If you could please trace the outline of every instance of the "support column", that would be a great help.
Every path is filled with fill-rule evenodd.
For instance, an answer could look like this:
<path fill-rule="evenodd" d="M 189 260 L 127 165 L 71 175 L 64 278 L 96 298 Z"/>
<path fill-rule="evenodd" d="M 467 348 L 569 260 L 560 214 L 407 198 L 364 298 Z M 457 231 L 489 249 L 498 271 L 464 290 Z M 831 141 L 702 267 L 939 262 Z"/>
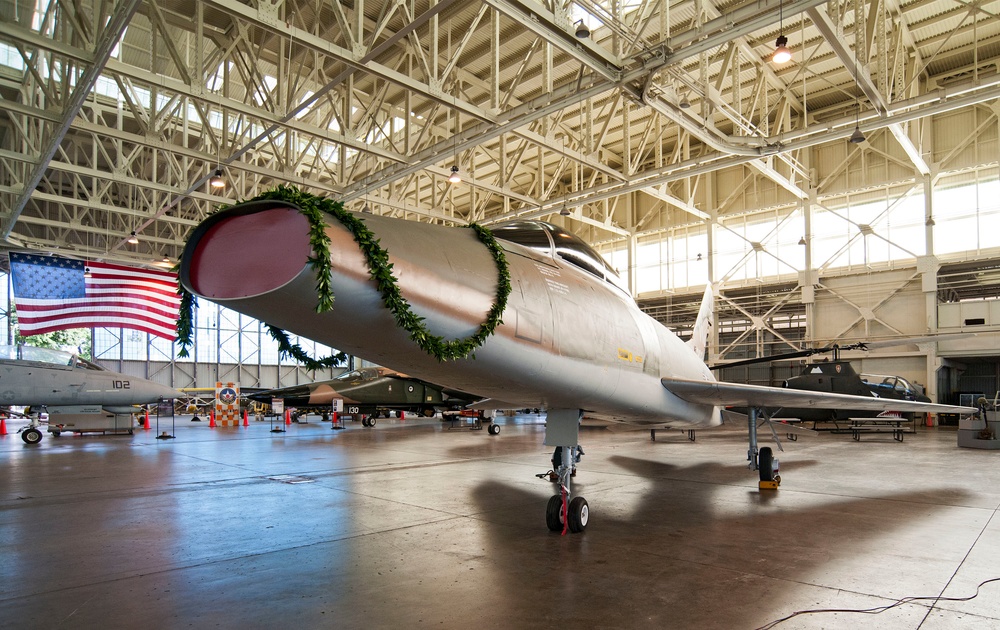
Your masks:
<path fill-rule="evenodd" d="M 923 184 L 925 215 L 925 256 L 918 258 L 917 267 L 921 273 L 922 289 L 925 299 L 925 325 L 928 334 L 938 333 L 938 317 L 937 276 L 940 265 L 935 255 L 934 241 L 933 192 L 934 174 L 923 176 Z M 925 350 L 925 393 L 932 401 L 939 402 L 938 393 L 938 371 L 943 367 L 937 353 L 937 342 L 918 346 Z M 937 169 L 935 164 L 932 170 L 936 173 Z M 935 418 L 934 425 L 938 424 Z"/>

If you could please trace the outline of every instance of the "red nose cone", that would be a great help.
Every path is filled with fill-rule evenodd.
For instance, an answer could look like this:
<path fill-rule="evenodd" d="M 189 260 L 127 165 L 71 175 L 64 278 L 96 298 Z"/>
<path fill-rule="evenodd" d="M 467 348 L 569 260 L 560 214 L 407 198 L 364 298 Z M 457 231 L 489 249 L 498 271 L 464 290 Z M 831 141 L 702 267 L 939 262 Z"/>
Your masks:
<path fill-rule="evenodd" d="M 308 221 L 296 208 L 277 202 L 261 202 L 253 205 L 261 209 L 224 218 L 213 224 L 198 238 L 187 269 L 187 278 L 193 291 L 208 298 L 225 299 L 242 298 L 261 294 L 284 285 L 296 277 L 308 263 L 311 252 Z"/>

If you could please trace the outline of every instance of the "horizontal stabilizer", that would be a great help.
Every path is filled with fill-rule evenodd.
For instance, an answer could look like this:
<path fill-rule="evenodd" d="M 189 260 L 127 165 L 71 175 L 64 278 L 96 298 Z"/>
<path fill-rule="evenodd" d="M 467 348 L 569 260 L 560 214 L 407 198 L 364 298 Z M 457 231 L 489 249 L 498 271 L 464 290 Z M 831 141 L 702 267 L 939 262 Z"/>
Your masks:
<path fill-rule="evenodd" d="M 754 385 L 709 381 L 663 378 L 661 382 L 665 388 L 678 397 L 691 403 L 721 406 L 739 406 L 763 408 L 784 408 L 849 409 L 879 411 L 899 411 L 903 412 L 972 414 L 977 412 L 977 408 L 889 399 Z"/>

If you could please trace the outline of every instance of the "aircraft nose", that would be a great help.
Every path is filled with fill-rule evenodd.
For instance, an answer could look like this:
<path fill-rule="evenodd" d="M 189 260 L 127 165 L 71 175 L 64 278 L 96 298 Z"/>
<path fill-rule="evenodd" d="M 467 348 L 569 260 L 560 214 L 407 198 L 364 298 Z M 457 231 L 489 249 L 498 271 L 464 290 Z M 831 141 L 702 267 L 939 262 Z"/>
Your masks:
<path fill-rule="evenodd" d="M 308 221 L 295 206 L 281 201 L 266 200 L 243 204 L 238 213 L 229 214 L 216 221 L 204 223 L 189 240 L 182 265 L 182 280 L 192 292 L 210 299 L 230 299 L 250 297 L 264 294 L 288 283 L 301 273 L 311 255 Z M 272 252 L 273 255 L 254 255 L 255 252 Z"/>
<path fill-rule="evenodd" d="M 171 387 L 163 385 L 160 385 L 157 392 L 154 394 L 159 398 L 170 399 L 185 398 L 185 394 Z"/>

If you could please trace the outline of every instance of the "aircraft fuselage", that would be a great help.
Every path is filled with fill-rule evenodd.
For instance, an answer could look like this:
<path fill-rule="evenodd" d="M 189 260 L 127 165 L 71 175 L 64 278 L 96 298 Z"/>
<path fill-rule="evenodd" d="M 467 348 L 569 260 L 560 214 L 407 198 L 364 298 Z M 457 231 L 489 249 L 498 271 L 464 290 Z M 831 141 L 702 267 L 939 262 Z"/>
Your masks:
<path fill-rule="evenodd" d="M 683 426 L 720 424 L 718 408 L 683 401 L 661 386 L 661 377 L 715 380 L 702 360 L 671 332 L 640 311 L 629 296 L 613 284 L 561 259 L 497 237 L 506 254 L 512 288 L 501 326 L 471 358 L 440 362 L 417 347 L 394 321 L 370 277 L 366 261 L 349 231 L 338 220 L 329 217 L 325 231 L 331 237 L 332 288 L 337 300 L 332 311 L 316 314 L 316 277 L 306 261 L 310 254 L 307 220 L 293 206 L 275 200 L 242 204 L 209 218 L 198 227 L 187 244 L 180 277 L 191 292 L 293 332 L 425 380 L 520 407 L 580 409 L 605 418 Z M 471 230 L 365 215 L 363 219 L 389 254 L 402 293 L 433 333 L 454 339 L 472 334 L 484 319 L 495 297 L 498 271 L 489 252 Z M 244 244 L 250 241 L 272 244 L 273 251 L 259 258 L 247 255 Z"/>
<path fill-rule="evenodd" d="M 154 402 L 160 397 L 173 398 L 178 394 L 171 388 L 143 379 L 109 371 L 83 369 L 69 365 L 63 366 L 31 361 L 11 360 L 0 360 L 0 404 L 26 406 L 63 406 L 96 405 L 115 408 Z"/>

